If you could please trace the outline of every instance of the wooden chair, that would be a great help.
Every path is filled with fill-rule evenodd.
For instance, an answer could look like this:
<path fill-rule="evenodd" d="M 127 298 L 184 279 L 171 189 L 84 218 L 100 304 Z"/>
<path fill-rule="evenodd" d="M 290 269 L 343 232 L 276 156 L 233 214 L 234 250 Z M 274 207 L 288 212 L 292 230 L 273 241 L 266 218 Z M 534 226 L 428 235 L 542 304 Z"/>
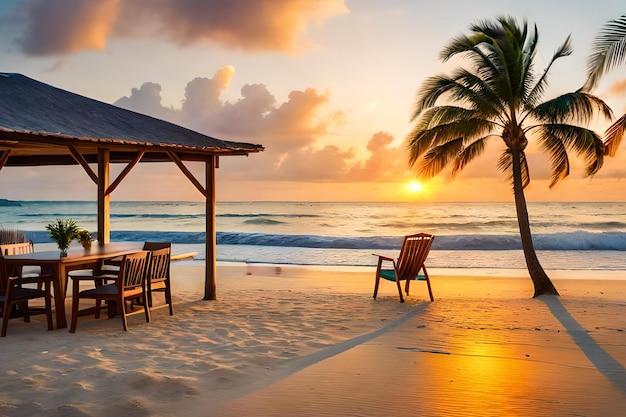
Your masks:
<path fill-rule="evenodd" d="M 15 276 L 10 276 L 0 257 L 0 304 L 2 304 L 2 327 L 0 337 L 6 337 L 9 318 L 22 316 L 25 322 L 30 322 L 31 310 L 28 304 L 29 300 L 43 298 L 45 305 L 45 313 L 47 317 L 48 330 L 53 330 L 51 300 L 51 287 L 53 278 L 52 274 L 42 274 L 32 277 L 24 277 L 19 273 Z M 24 284 L 38 284 L 35 288 L 25 287 Z"/>
<path fill-rule="evenodd" d="M 426 267 L 424 263 L 428 255 L 434 239 L 433 235 L 421 233 L 420 234 L 410 235 L 405 237 L 399 256 L 395 259 L 381 255 L 374 255 L 379 257 L 377 266 L 373 298 L 376 299 L 379 286 L 380 278 L 391 281 L 396 282 L 400 298 L 400 302 L 404 302 L 401 285 L 401 281 L 406 281 L 405 286 L 405 292 L 408 297 L 410 282 L 414 280 L 426 281 L 431 302 L 434 300 L 429 277 Z M 383 262 L 392 262 L 393 269 L 383 269 Z M 423 271 L 423 275 L 420 275 L 420 271 Z"/>
<path fill-rule="evenodd" d="M 121 263 L 122 257 L 120 257 L 117 268 L 107 268 L 104 261 L 99 263 L 90 269 L 79 269 L 68 271 L 68 280 L 66 280 L 66 286 L 65 290 L 67 294 L 67 286 L 69 282 L 69 279 L 82 281 L 89 280 L 93 280 L 95 287 L 99 287 L 108 284 L 108 283 L 117 279 L 119 275 L 119 266 Z M 100 317 L 101 303 L 101 299 L 96 299 L 95 314 L 96 319 Z"/>
<path fill-rule="evenodd" d="M 73 283 L 72 318 L 70 332 L 74 334 L 76 330 L 79 312 L 79 302 L 81 298 L 93 299 L 97 301 L 109 301 L 109 308 L 110 316 L 113 315 L 112 307 L 117 308 L 122 317 L 123 330 L 128 331 L 127 316 L 134 314 L 141 313 L 141 310 L 131 311 L 127 310 L 126 300 L 142 300 L 146 322 L 150 322 L 150 313 L 147 301 L 146 284 L 146 273 L 149 261 L 149 252 L 141 251 L 133 254 L 125 255 L 122 260 L 119 273 L 115 279 L 115 283 L 97 286 L 91 289 L 80 291 L 80 282 L 86 280 L 94 280 L 93 276 L 71 276 Z M 96 308 L 96 315 L 99 316 L 99 308 Z"/>
<path fill-rule="evenodd" d="M 32 241 L 17 243 L 5 244 L 0 244 L 0 256 L 16 255 L 21 254 L 26 254 L 34 252 L 34 245 Z"/>
<path fill-rule="evenodd" d="M 17 243 L 5 244 L 0 244 L 0 257 L 5 256 L 14 255 L 29 254 L 34 252 L 34 245 L 32 241 Z M 41 268 L 37 266 L 28 266 L 28 265 L 23 268 L 21 272 L 22 276 L 35 277 L 41 275 Z"/>
<path fill-rule="evenodd" d="M 171 295 L 170 274 L 171 243 L 147 242 L 144 245 L 144 250 L 151 250 L 150 261 L 146 280 L 147 288 L 148 304 L 151 309 L 169 306 L 169 315 L 173 315 L 173 308 Z M 157 307 L 153 307 L 152 293 L 157 291 L 164 292 L 165 300 L 165 304 Z"/>

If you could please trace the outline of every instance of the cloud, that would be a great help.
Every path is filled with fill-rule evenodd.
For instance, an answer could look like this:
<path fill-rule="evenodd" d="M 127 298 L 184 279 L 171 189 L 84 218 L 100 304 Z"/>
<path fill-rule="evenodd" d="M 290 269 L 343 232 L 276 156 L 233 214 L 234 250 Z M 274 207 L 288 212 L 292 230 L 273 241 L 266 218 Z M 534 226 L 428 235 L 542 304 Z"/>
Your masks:
<path fill-rule="evenodd" d="M 296 52 L 307 46 L 306 32 L 310 24 L 320 25 L 329 18 L 348 12 L 343 0 L 241 0 L 234 1 L 220 0 L 25 0 L 23 5 L 14 15 L 25 19 L 24 34 L 18 42 L 24 53 L 37 56 L 67 54 L 87 50 L 103 50 L 112 36 L 131 39 L 160 37 L 182 46 L 208 42 L 254 52 L 263 51 Z"/>
<path fill-rule="evenodd" d="M 191 80 L 186 86 L 183 104 L 179 109 L 162 107 L 160 94 L 161 86 L 147 81 L 138 89 L 133 89 L 130 96 L 120 98 L 115 104 L 128 109 L 159 117 L 212 136 L 228 140 L 263 144 L 267 151 L 244 158 L 225 158 L 220 163 L 220 178 L 232 180 L 260 180 L 325 182 L 404 181 L 409 175 L 404 147 L 393 146 L 394 138 L 390 134 L 381 132 L 375 134 L 367 141 L 367 150 L 371 156 L 365 160 L 355 160 L 355 150 L 337 143 L 329 145 L 322 142 L 333 130 L 344 122 L 344 112 L 330 110 L 330 91 L 321 93 L 312 88 L 291 91 L 286 101 L 279 103 L 264 84 L 246 84 L 241 89 L 241 97 L 233 101 L 222 101 L 222 93 L 229 87 L 234 70 L 231 66 L 218 69 L 212 78 L 200 77 Z"/>
<path fill-rule="evenodd" d="M 320 24 L 326 19 L 338 14 L 346 13 L 347 10 L 343 0 L 263 0 L 240 0 L 236 1 L 214 0 L 125 0 L 122 27 L 134 26 L 149 16 L 156 22 L 158 32 L 166 36 L 173 41 L 184 46 L 204 40 L 209 40 L 228 47 L 235 47 L 250 51 L 295 51 L 305 46 L 300 36 L 305 33 L 309 22 Z"/>
<path fill-rule="evenodd" d="M 85 50 L 103 50 L 118 18 L 119 5 L 122 0 L 27 0 L 19 12 L 26 16 L 27 22 L 26 33 L 18 42 L 24 53 L 31 55 L 53 55 L 78 52 Z"/>
<path fill-rule="evenodd" d="M 154 83 L 146 82 L 138 89 L 132 88 L 130 97 L 123 97 L 117 100 L 114 104 L 120 107 L 128 109 L 162 119 L 171 120 L 175 118 L 176 112 L 174 109 L 166 108 L 161 105 L 161 85 Z"/>
<path fill-rule="evenodd" d="M 619 97 L 626 96 L 626 79 L 622 79 L 613 83 L 609 88 L 607 92 L 610 95 Z"/>
<path fill-rule="evenodd" d="M 221 107 L 220 95 L 230 84 L 234 69 L 232 66 L 227 66 L 218 70 L 212 79 L 198 77 L 188 83 L 185 90 L 185 97 L 181 111 L 182 116 L 181 123 L 192 129 L 201 128 L 206 125 L 212 124 L 216 118 L 214 113 Z"/>
<path fill-rule="evenodd" d="M 377 132 L 372 136 L 367 145 L 367 149 L 371 156 L 366 160 L 352 167 L 348 175 L 349 179 L 353 181 L 371 181 L 390 182 L 401 181 L 405 179 L 410 175 L 410 171 L 408 167 L 408 154 L 403 146 L 397 147 L 391 146 L 394 140 L 393 136 L 385 132 Z"/>

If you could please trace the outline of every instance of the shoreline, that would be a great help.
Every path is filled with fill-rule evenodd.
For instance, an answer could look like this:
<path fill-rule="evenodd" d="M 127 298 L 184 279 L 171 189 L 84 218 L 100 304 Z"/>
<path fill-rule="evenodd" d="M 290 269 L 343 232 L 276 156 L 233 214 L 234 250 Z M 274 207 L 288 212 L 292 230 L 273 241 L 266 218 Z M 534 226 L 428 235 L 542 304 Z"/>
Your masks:
<path fill-rule="evenodd" d="M 297 270 L 308 270 L 326 272 L 333 272 L 335 271 L 357 273 L 375 273 L 376 266 L 349 266 L 341 265 L 337 266 L 317 265 L 279 264 L 271 263 L 252 263 L 238 262 L 218 261 L 217 266 L 228 267 L 266 268 L 270 270 L 273 268 L 281 268 Z M 523 279 L 530 279 L 526 269 L 486 268 L 436 268 L 428 268 L 430 276 L 435 275 L 466 277 L 489 277 Z M 575 279 L 626 280 L 626 269 L 622 270 L 590 269 L 545 269 L 546 273 L 553 279 Z M 184 266 L 200 266 L 199 263 L 204 265 L 204 260 L 186 260 L 177 262 L 177 265 Z"/>
<path fill-rule="evenodd" d="M 392 257 L 397 256 L 399 250 L 347 249 L 337 249 L 306 247 L 283 247 L 241 244 L 224 244 L 217 244 L 217 258 L 220 262 L 272 264 L 283 266 L 302 265 L 312 268 L 322 268 L 326 266 L 332 269 L 344 268 L 360 271 L 375 266 L 377 258 L 371 253 L 378 253 Z M 474 250 L 470 245 L 468 250 L 461 249 L 453 250 L 431 250 L 427 264 L 431 268 L 451 269 L 449 273 L 475 275 L 474 270 L 479 269 L 479 274 L 498 275 L 523 276 L 526 267 L 521 250 Z M 556 271 L 554 276 L 578 276 L 588 274 L 594 277 L 603 277 L 621 279 L 626 279 L 626 264 L 624 260 L 625 251 L 595 249 L 597 250 L 581 250 L 537 251 L 539 259 L 546 272 Z M 202 263 L 205 257 L 205 248 L 203 244 L 173 243 L 173 255 L 199 253 L 193 258 Z M 56 250 L 55 245 L 51 243 L 35 244 L 37 250 Z M 152 240 L 167 239 L 156 232 L 153 232 Z M 499 270 L 510 270 L 503 273 Z M 454 272 L 457 268 L 460 272 Z"/>

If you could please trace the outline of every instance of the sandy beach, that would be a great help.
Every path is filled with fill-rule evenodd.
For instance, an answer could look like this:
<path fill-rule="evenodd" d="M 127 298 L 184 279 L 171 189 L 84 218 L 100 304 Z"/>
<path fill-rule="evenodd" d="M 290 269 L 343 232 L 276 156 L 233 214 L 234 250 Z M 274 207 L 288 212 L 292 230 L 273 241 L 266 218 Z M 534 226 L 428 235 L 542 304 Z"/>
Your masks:
<path fill-rule="evenodd" d="M 415 283 L 407 302 L 399 304 L 394 284 L 382 283 L 377 301 L 371 298 L 374 270 L 353 272 L 293 267 L 218 265 L 218 301 L 203 301 L 203 267 L 174 264 L 172 269 L 175 315 L 169 316 L 166 309 L 156 310 L 148 325 L 140 314 L 129 318 L 130 332 L 123 332 L 120 319 L 81 317 L 75 335 L 64 329 L 46 331 L 43 316 L 35 316 L 30 324 L 11 319 L 7 338 L 0 340 L 3 361 L 0 367 L 0 416 L 477 416 L 621 416 L 626 406 L 626 279 L 553 279 L 562 296 L 533 299 L 530 279 L 493 276 L 433 275 L 434 303 L 429 303 L 424 283 Z"/>

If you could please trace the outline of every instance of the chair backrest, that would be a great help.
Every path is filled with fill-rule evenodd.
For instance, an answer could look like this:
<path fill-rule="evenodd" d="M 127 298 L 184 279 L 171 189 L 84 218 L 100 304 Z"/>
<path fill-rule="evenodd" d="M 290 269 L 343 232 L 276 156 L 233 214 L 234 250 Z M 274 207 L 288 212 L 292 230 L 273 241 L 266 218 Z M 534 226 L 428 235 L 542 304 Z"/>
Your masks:
<path fill-rule="evenodd" d="M 34 244 L 30 241 L 28 242 L 17 243 L 7 244 L 0 244 L 0 257 L 4 256 L 24 254 L 33 253 L 34 251 Z"/>
<path fill-rule="evenodd" d="M 143 250 L 146 251 L 153 251 L 166 248 L 170 248 L 171 250 L 171 242 L 150 242 L 148 241 L 144 243 Z"/>
<path fill-rule="evenodd" d="M 396 265 L 397 269 L 397 275 L 399 280 L 414 279 L 418 274 L 428 256 L 434 237 L 433 235 L 422 233 L 406 236 L 405 236 L 402 248 Z"/>
<path fill-rule="evenodd" d="M 121 287 L 120 290 L 135 288 L 143 285 L 146 273 L 150 252 L 144 251 L 140 251 L 132 254 L 124 255 L 120 268 L 118 283 Z"/>
<path fill-rule="evenodd" d="M 147 276 L 151 279 L 158 279 L 169 278 L 170 269 L 170 265 L 171 247 L 164 247 L 166 248 L 151 251 L 150 260 Z"/>

